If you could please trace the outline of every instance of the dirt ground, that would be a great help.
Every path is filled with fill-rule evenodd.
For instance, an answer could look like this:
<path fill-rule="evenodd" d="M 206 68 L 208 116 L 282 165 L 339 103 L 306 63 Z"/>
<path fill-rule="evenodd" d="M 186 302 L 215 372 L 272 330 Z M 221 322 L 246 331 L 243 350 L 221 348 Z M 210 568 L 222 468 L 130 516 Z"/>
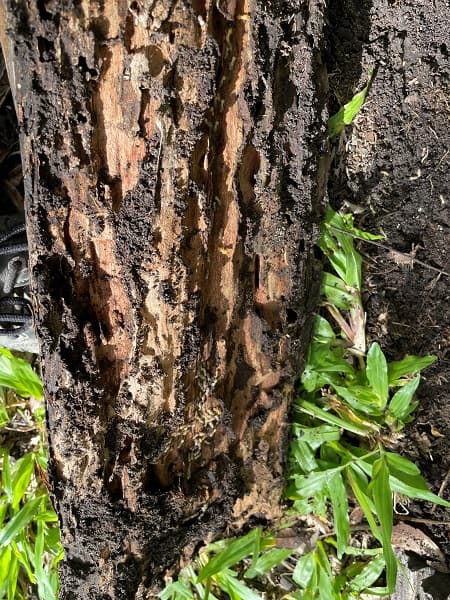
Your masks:
<path fill-rule="evenodd" d="M 403 452 L 417 462 L 434 491 L 450 499 L 450 309 L 450 169 L 450 67 L 449 63 L 450 11 L 447 2 L 424 0 L 410 2 L 386 1 L 334 0 L 330 3 L 328 45 L 326 58 L 331 94 L 331 112 L 365 85 L 370 69 L 374 67 L 376 72 L 366 104 L 354 124 L 339 142 L 333 167 L 330 173 L 329 194 L 333 205 L 340 206 L 347 202 L 358 214 L 358 223 L 369 231 L 385 233 L 385 245 L 410 255 L 399 265 L 399 257 L 383 249 L 365 244 L 359 247 L 367 259 L 365 299 L 370 340 L 378 340 L 391 360 L 400 358 L 407 354 L 435 354 L 438 360 L 424 375 L 419 391 L 420 403 L 416 419 L 400 442 Z M 407 506 L 408 517 L 434 520 L 437 524 L 414 523 L 432 536 L 450 560 L 450 512 L 424 503 Z M 449 582 L 447 578 L 445 591 L 433 590 L 433 598 L 448 598 Z M 429 266 L 415 263 L 413 257 Z"/>

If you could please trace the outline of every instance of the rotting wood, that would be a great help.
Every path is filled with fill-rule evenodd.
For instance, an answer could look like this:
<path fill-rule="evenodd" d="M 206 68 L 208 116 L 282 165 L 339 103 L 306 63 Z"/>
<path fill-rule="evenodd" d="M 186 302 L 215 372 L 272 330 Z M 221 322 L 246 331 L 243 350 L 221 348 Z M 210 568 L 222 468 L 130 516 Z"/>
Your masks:
<path fill-rule="evenodd" d="M 21 134 L 33 283 L 47 402 L 51 477 L 66 555 L 61 574 L 61 598 L 152 598 L 166 569 L 175 568 L 181 554 L 187 559 L 198 541 L 249 523 L 267 523 L 278 517 L 286 446 L 287 416 L 296 374 L 300 369 L 317 290 L 317 263 L 311 252 L 317 235 L 326 177 L 324 110 L 326 78 L 320 60 L 323 18 L 321 1 L 204 0 L 81 2 L 42 0 L 32 3 L 3 0 L 15 82 L 14 91 Z"/>

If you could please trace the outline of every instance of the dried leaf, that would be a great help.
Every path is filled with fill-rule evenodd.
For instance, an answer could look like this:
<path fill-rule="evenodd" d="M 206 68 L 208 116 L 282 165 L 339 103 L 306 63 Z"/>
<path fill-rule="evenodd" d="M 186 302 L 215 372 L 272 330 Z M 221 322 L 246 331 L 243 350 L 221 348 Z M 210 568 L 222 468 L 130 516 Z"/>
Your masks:
<path fill-rule="evenodd" d="M 397 548 L 413 553 L 431 560 L 430 565 L 442 572 L 450 572 L 446 564 L 445 556 L 435 542 L 421 530 L 402 522 L 394 526 L 392 532 L 392 545 Z"/>

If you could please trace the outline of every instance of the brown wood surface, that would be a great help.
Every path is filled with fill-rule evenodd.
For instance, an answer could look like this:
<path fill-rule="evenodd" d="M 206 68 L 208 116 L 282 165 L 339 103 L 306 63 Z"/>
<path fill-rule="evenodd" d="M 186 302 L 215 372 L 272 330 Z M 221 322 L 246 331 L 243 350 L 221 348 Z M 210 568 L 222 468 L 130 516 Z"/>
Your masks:
<path fill-rule="evenodd" d="M 286 452 L 288 410 L 301 364 L 316 295 L 318 264 L 311 252 L 320 218 L 326 176 L 324 112 L 325 76 L 320 60 L 323 19 L 321 2 L 253 0 L 22 1 L 3 0 L 9 58 L 21 134 L 33 284 L 47 400 L 51 478 L 66 554 L 61 575 L 61 599 L 153 598 L 163 573 L 192 552 L 199 540 L 238 529 L 247 523 L 268 523 L 278 517 Z"/>

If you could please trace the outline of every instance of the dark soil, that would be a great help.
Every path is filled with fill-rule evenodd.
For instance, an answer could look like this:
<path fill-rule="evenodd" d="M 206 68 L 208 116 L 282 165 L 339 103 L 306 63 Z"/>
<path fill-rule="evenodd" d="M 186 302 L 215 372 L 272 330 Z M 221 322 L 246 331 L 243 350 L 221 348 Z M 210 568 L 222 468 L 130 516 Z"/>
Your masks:
<path fill-rule="evenodd" d="M 387 234 L 385 244 L 425 263 L 429 268 L 415 263 L 397 265 L 390 252 L 364 243 L 360 248 L 367 258 L 365 300 L 370 341 L 378 340 L 390 359 L 398 359 L 407 354 L 435 354 L 438 360 L 424 375 L 419 391 L 420 405 L 415 422 L 411 424 L 400 444 L 404 453 L 417 462 L 434 491 L 450 499 L 450 402 L 450 277 L 438 270 L 450 272 L 450 93 L 450 67 L 449 63 L 450 15 L 448 2 L 440 0 L 388 1 L 332 0 L 329 5 L 329 29 L 327 54 L 332 110 L 365 85 L 371 67 L 376 67 L 376 74 L 366 103 L 354 123 L 339 141 L 329 183 L 330 202 L 337 207 L 349 203 L 358 213 L 359 224 L 368 230 Z M 435 520 L 439 525 L 433 526 L 417 523 L 435 540 L 450 559 L 450 526 L 441 522 L 450 520 L 450 512 L 424 503 L 413 503 L 408 508 L 409 516 Z"/>

